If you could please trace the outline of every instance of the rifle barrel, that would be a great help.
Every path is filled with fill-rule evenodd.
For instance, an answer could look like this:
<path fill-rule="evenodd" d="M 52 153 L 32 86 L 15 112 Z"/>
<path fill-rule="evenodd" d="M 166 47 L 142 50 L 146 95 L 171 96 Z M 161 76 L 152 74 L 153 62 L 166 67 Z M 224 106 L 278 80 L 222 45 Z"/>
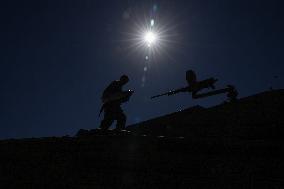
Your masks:
<path fill-rule="evenodd" d="M 162 96 L 169 95 L 167 96 L 173 95 L 180 92 L 184 92 L 188 90 L 189 89 L 191 88 L 187 87 L 183 87 L 185 88 L 181 88 L 174 90 L 172 90 L 168 92 L 157 95 L 151 97 L 151 99 L 156 98 Z"/>
<path fill-rule="evenodd" d="M 155 98 L 166 95 L 169 93 L 164 93 L 162 94 L 156 95 L 151 97 L 151 99 Z"/>

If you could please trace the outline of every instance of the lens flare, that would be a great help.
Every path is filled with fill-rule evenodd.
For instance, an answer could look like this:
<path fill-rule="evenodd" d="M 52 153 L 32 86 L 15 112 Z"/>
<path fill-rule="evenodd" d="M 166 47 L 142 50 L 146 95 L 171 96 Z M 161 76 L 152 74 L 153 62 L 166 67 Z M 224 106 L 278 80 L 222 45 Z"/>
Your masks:
<path fill-rule="evenodd" d="M 172 50 L 175 49 L 176 43 L 177 45 L 176 37 L 178 37 L 176 30 L 176 23 L 172 22 L 177 20 L 167 17 L 160 18 L 156 17 L 150 17 L 138 15 L 137 16 L 133 15 L 129 23 L 126 24 L 130 26 L 126 28 L 129 30 L 124 33 L 126 38 L 122 41 L 126 42 L 125 52 L 129 55 L 135 53 L 144 58 L 143 59 L 149 63 L 153 64 L 156 60 L 160 60 L 169 57 Z"/>

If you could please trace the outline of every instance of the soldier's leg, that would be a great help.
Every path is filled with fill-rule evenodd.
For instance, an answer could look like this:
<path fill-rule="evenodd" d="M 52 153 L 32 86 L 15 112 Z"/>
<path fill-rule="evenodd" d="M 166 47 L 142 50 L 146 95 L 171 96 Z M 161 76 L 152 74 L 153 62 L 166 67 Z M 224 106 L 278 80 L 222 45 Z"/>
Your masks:
<path fill-rule="evenodd" d="M 117 118 L 117 122 L 116 129 L 119 130 L 124 130 L 125 129 L 126 119 L 127 119 L 125 114 L 121 111 L 122 112 L 118 113 Z"/>
<path fill-rule="evenodd" d="M 112 124 L 114 120 L 112 115 L 110 113 L 106 112 L 105 111 L 104 118 L 103 120 L 102 120 L 99 128 L 103 130 L 107 130 Z"/>
<path fill-rule="evenodd" d="M 105 119 L 101 121 L 101 124 L 99 128 L 103 130 L 107 130 L 112 124 L 113 122 L 114 121 L 109 119 Z"/>

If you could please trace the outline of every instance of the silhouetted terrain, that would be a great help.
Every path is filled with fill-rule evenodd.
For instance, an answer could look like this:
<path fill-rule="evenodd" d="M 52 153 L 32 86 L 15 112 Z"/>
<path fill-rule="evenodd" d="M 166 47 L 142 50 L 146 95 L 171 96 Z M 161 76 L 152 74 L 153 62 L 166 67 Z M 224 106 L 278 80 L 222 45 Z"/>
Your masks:
<path fill-rule="evenodd" d="M 6 140 L 0 141 L 0 188 L 120 188 L 217 188 L 234 188 L 238 189 L 245 188 L 284 188 L 283 133 L 283 114 L 284 90 L 275 90 L 244 98 L 234 103 L 225 103 L 211 108 L 193 107 L 185 110 L 127 127 L 132 131 L 132 135 L 126 136 L 104 136 L 41 138 L 14 140 Z"/>
<path fill-rule="evenodd" d="M 224 103 L 217 106 L 206 109 L 200 106 L 193 107 L 177 112 L 133 125 L 129 126 L 128 129 L 135 132 L 157 135 L 178 136 L 189 136 L 198 139 L 201 137 L 230 137 L 253 138 L 273 138 L 278 136 L 279 132 L 282 128 L 284 121 L 283 113 L 281 111 L 284 106 L 284 90 L 274 90 L 272 91 L 264 92 L 259 94 L 241 99 L 234 103 Z"/>

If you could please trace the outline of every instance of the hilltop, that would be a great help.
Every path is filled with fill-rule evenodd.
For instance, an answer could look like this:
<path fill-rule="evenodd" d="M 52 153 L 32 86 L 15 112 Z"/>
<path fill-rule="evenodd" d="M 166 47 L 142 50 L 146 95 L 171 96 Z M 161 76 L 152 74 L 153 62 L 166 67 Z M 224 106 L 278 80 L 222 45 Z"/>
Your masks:
<path fill-rule="evenodd" d="M 284 122 L 283 114 L 282 110 L 284 106 L 284 89 L 279 90 L 274 90 L 268 91 L 240 99 L 236 102 L 231 103 L 225 102 L 216 106 L 208 108 L 204 108 L 200 106 L 196 106 L 167 115 L 142 122 L 134 125 L 130 125 L 127 129 L 134 132 L 151 134 L 154 135 L 179 136 L 186 136 L 198 138 L 203 137 L 240 137 L 249 138 L 254 137 L 259 138 L 274 137 L 280 134 L 279 131 L 282 130 L 282 126 Z"/>
<path fill-rule="evenodd" d="M 211 188 L 284 188 L 283 133 L 283 114 L 284 90 L 273 90 L 250 96 L 231 103 L 224 103 L 214 107 L 206 108 L 196 106 L 184 110 L 129 126 L 127 129 L 132 131 L 132 135 L 122 136 L 108 136 L 98 135 L 83 137 L 59 137 L 37 138 L 13 140 L 0 140 L 0 188 L 7 188 L 85 188 Z"/>

